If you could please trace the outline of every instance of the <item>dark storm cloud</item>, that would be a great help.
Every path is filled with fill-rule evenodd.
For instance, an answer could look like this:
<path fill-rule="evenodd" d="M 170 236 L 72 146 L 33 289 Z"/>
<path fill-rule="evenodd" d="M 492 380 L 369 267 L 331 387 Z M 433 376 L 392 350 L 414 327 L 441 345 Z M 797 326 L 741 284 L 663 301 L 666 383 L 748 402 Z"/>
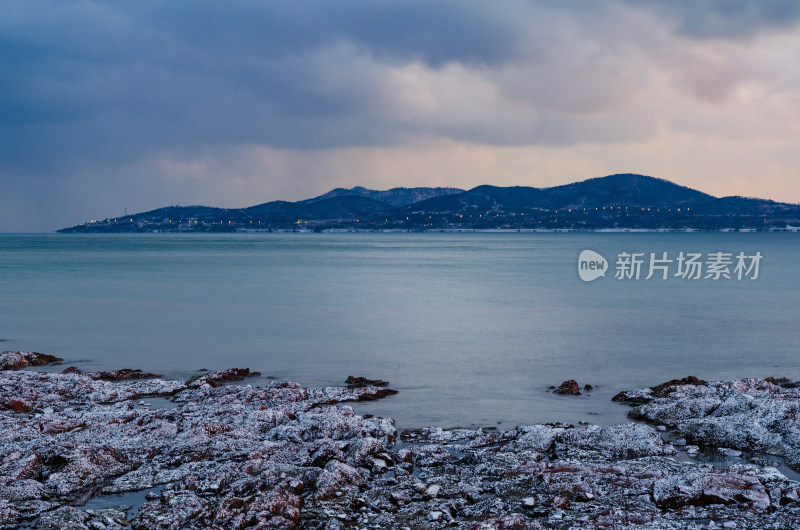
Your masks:
<path fill-rule="evenodd" d="M 59 164 L 57 157 L 136 157 L 151 144 L 182 145 L 207 142 L 257 142 L 280 146 L 306 148 L 348 142 L 364 144 L 387 142 L 396 132 L 371 124 L 368 110 L 378 91 L 371 83 L 369 65 L 359 64 L 358 56 L 371 63 L 421 61 L 434 66 L 453 61 L 465 64 L 494 63 L 512 58 L 518 34 L 503 17 L 477 9 L 472 2 L 434 3 L 412 2 L 187 2 L 31 2 L 14 4 L 0 22 L 0 94 L 0 118 L 5 142 L 1 154 L 6 163 Z M 336 56 L 336 47 L 351 46 L 349 57 Z"/>
<path fill-rule="evenodd" d="M 231 50 L 257 50 L 274 56 L 294 55 L 312 50 L 336 40 L 343 39 L 365 47 L 383 58 L 404 61 L 415 57 L 434 65 L 453 60 L 467 63 L 503 61 L 507 59 L 517 37 L 508 26 L 509 20 L 503 20 L 503 12 L 494 13 L 479 2 L 473 1 L 430 2 L 426 1 L 380 2 L 365 0 L 351 0 L 346 2 L 302 1 L 254 2 L 237 2 L 232 10 L 230 3 L 206 2 L 162 2 L 139 14 L 144 22 L 152 23 L 166 31 L 177 31 L 193 44 L 205 49 L 212 48 Z"/>
<path fill-rule="evenodd" d="M 306 179 L 317 178 L 320 193 L 327 185 L 325 168 L 294 167 L 285 152 L 309 154 L 309 159 L 331 160 L 326 150 L 374 148 L 388 158 L 387 150 L 438 141 L 497 147 L 602 145 L 649 140 L 672 121 L 669 115 L 648 107 L 650 100 L 679 109 L 682 97 L 722 106 L 741 85 L 761 83 L 755 68 L 743 68 L 723 51 L 685 48 L 684 41 L 721 38 L 736 42 L 792 27 L 800 10 L 795 2 L 654 1 L 631 2 L 445 1 L 253 1 L 143 0 L 127 2 L 29 0 L 4 2 L 0 19 L 0 139 L 0 232 L 17 226 L 54 227 L 87 218 L 83 213 L 93 203 L 127 204 L 130 196 L 155 208 L 183 189 L 201 182 L 207 191 L 196 200 L 214 204 L 223 186 L 250 170 L 225 170 L 242 152 L 257 170 L 264 150 L 281 160 L 267 180 L 280 172 Z M 35 225 L 17 221 L 21 211 L 42 207 L 52 213 Z M 180 181 L 181 172 L 203 178 Z M 237 200 L 246 205 L 250 199 L 243 190 Z M 792 77 L 780 81 L 787 86 L 796 86 Z"/>
<path fill-rule="evenodd" d="M 562 11 L 591 38 L 593 13 L 598 9 L 587 2 L 563 2 L 556 8 L 544 2 L 396 2 L 350 1 L 218 2 L 178 0 L 130 2 L 13 2 L 0 23 L 0 120 L 5 142 L 0 153 L 7 164 L 53 165 L 85 157 L 115 160 L 135 159 L 151 147 L 251 142 L 291 148 L 313 148 L 341 145 L 382 145 L 419 130 L 423 125 L 384 120 L 375 109 L 387 103 L 381 97 L 390 90 L 376 72 L 383 65 L 401 65 L 415 60 L 435 70 L 452 63 L 478 68 L 521 62 L 531 68 L 555 53 L 559 62 L 569 62 L 573 44 L 555 39 L 536 41 L 536 34 L 549 34 L 553 11 Z M 678 19 L 682 30 L 695 35 L 746 35 L 761 29 L 790 23 L 798 13 L 796 2 L 772 1 L 760 2 L 636 2 Z M 566 111 L 605 105 L 598 91 L 579 90 L 550 92 L 536 78 L 508 88 L 513 92 L 530 85 L 528 95 Z M 452 134 L 454 124 L 423 124 L 432 133 Z M 502 143 L 517 133 L 507 131 L 483 141 Z M 517 139 L 524 143 L 543 134 L 540 130 L 536 135 L 524 134 Z M 464 138 L 472 139 L 482 131 L 464 129 Z M 590 64 L 582 70 L 591 77 L 598 64 Z M 615 78 L 599 71 L 610 85 Z"/>

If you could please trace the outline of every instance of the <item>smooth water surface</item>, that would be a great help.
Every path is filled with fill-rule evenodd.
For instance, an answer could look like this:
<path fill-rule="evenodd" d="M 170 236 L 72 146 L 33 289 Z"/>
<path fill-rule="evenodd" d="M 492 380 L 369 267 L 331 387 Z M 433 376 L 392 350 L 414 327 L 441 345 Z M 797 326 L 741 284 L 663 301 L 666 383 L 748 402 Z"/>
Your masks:
<path fill-rule="evenodd" d="M 616 392 L 690 374 L 710 379 L 772 375 L 799 378 L 798 347 L 800 340 L 800 235 L 785 233 L 481 233 L 297 234 L 165 235 L 1 235 L 0 244 L 0 349 L 32 350 L 55 354 L 86 370 L 132 367 L 183 379 L 203 368 L 249 367 L 264 374 L 309 385 L 340 385 L 349 374 L 389 380 L 399 395 L 377 402 L 357 405 L 358 410 L 397 418 L 400 429 L 436 424 L 446 427 L 588 420 L 599 423 L 623 422 L 627 407 L 609 401 Z M 586 248 L 602 253 L 612 266 L 621 251 L 676 255 L 680 252 L 762 252 L 758 280 L 613 279 L 614 271 L 589 284 L 578 279 L 577 256 Z M 579 397 L 554 396 L 546 388 L 571 378 L 594 385 L 595 391 Z"/>

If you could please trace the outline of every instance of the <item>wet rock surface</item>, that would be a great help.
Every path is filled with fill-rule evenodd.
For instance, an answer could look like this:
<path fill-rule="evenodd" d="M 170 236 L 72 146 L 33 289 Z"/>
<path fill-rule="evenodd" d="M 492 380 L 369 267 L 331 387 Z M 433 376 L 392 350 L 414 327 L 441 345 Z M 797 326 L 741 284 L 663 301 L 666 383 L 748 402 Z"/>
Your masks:
<path fill-rule="evenodd" d="M 800 382 L 792 381 L 791 379 L 784 377 L 775 378 L 773 377 L 768 377 L 763 380 L 774 383 L 783 388 L 795 388 L 800 387 Z"/>
<path fill-rule="evenodd" d="M 351 407 L 336 403 L 374 398 L 389 389 L 372 386 L 305 388 L 295 383 L 272 382 L 262 386 L 221 384 L 249 374 L 238 370 L 208 373 L 191 381 L 134 380 L 106 381 L 81 373 L 0 372 L 1 395 L 27 405 L 19 410 L 10 407 L 0 412 L 0 528 L 18 528 L 22 523 L 37 528 L 419 528 L 707 528 L 734 523 L 736 528 L 790 528 L 800 526 L 800 486 L 773 468 L 747 464 L 718 469 L 710 465 L 672 459 L 676 451 L 653 427 L 639 423 L 579 428 L 563 424 L 521 426 L 507 431 L 427 428 L 398 435 L 393 420 L 355 414 Z M 162 485 L 140 508 L 81 509 L 79 499 L 150 489 Z M 175 409 L 137 408 L 136 402 L 153 395 L 175 400 Z"/>
<path fill-rule="evenodd" d="M 674 379 L 649 388 L 621 391 L 612 398 L 612 401 L 635 403 L 646 403 L 656 398 L 665 396 L 671 392 L 679 386 L 703 386 L 707 385 L 707 381 L 702 380 L 694 376 L 688 376 L 681 379 Z"/>
<path fill-rule="evenodd" d="M 557 394 L 570 395 L 581 395 L 579 384 L 576 380 L 568 380 L 561 383 L 561 385 L 553 390 L 553 393 Z"/>
<path fill-rule="evenodd" d="M 41 366 L 62 361 L 63 360 L 52 355 L 34 352 L 12 351 L 5 351 L 0 354 L 0 370 L 16 370 L 32 366 Z"/>
<path fill-rule="evenodd" d="M 362 376 L 355 376 L 351 375 L 346 378 L 345 383 L 349 386 L 388 386 L 389 383 L 390 382 L 378 379 L 373 380 Z"/>
<path fill-rule="evenodd" d="M 71 374 L 85 374 L 93 379 L 100 380 L 114 381 L 140 379 L 154 379 L 160 377 L 158 374 L 148 373 L 138 369 L 129 369 L 111 370 L 92 372 L 84 372 L 76 367 L 70 367 L 65 369 L 62 373 Z"/>

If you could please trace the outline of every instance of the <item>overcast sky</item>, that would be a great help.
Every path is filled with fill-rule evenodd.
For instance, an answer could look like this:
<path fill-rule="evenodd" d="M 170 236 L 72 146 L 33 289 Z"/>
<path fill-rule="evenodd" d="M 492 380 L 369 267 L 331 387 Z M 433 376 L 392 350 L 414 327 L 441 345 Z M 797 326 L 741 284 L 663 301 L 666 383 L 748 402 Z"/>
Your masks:
<path fill-rule="evenodd" d="M 480 184 L 550 186 L 623 171 L 661 177 L 717 195 L 745 195 L 800 202 L 800 3 L 792 0 L 480 1 L 262 1 L 139 0 L 132 2 L 6 0 L 0 6 L 0 231 L 48 231 L 81 222 L 180 203 L 241 207 L 279 199 L 298 201 L 338 187 L 451 186 L 469 188 Z"/>

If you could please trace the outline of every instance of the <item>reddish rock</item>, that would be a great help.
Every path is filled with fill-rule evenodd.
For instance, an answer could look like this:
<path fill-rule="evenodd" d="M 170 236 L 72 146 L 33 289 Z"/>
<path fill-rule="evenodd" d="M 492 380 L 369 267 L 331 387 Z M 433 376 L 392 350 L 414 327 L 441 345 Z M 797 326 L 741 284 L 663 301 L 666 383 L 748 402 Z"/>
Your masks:
<path fill-rule="evenodd" d="M 85 427 L 85 423 L 81 422 L 66 420 L 61 421 L 57 421 L 42 423 L 41 425 L 41 429 L 44 434 L 59 434 L 71 431 L 80 428 Z"/>
<path fill-rule="evenodd" d="M 359 401 L 372 401 L 380 399 L 388 396 L 397 394 L 398 392 L 395 390 L 386 388 L 382 388 L 370 393 L 364 393 L 359 396 Z"/>
<path fill-rule="evenodd" d="M 398 451 L 398 456 L 400 461 L 406 463 L 412 463 L 413 465 L 414 459 L 414 451 L 409 448 L 403 448 Z"/>
<path fill-rule="evenodd" d="M 32 366 L 41 366 L 62 361 L 62 359 L 52 355 L 34 352 L 12 351 L 5 351 L 0 354 L 0 370 L 17 370 Z"/>
<path fill-rule="evenodd" d="M 125 368 L 125 369 L 102 371 L 87 373 L 88 376 L 95 380 L 118 381 L 124 380 L 147 379 L 153 379 L 161 377 L 157 374 L 143 372 L 142 370 Z"/>
<path fill-rule="evenodd" d="M 94 380 L 117 381 L 143 379 L 153 379 L 161 377 L 160 375 L 146 372 L 138 369 L 130 369 L 126 368 L 117 370 L 108 370 L 93 372 L 85 372 L 76 367 L 72 366 L 62 370 L 62 374 L 84 374 Z"/>
<path fill-rule="evenodd" d="M 193 385 L 192 386 L 206 383 L 214 387 L 219 386 L 227 382 L 240 381 L 247 377 L 260 376 L 260 372 L 252 372 L 247 368 L 233 368 L 214 372 L 210 372 L 197 378 L 192 381 Z"/>
<path fill-rule="evenodd" d="M 246 527 L 257 528 L 296 528 L 300 526 L 301 516 L 302 498 L 295 494 L 283 488 L 275 489 L 248 499 L 230 498 L 223 501 L 217 509 L 214 518 L 214 523 L 209 527 L 216 528 L 242 528 Z"/>
<path fill-rule="evenodd" d="M 566 380 L 556 389 L 553 392 L 557 394 L 570 395 L 580 395 L 579 385 L 576 380 Z"/>
<path fill-rule="evenodd" d="M 688 376 L 681 379 L 674 379 L 655 386 L 651 388 L 653 395 L 657 397 L 662 397 L 672 391 L 676 386 L 685 385 L 703 386 L 707 385 L 707 381 L 698 378 L 694 376 Z"/>
<path fill-rule="evenodd" d="M 372 380 L 365 377 L 359 376 L 358 377 L 350 375 L 345 381 L 345 383 L 351 386 L 387 386 L 390 382 L 379 379 Z"/>
<path fill-rule="evenodd" d="M 14 480 L 34 479 L 38 478 L 41 473 L 43 462 L 41 456 L 37 453 L 26 455 L 20 451 L 15 451 L 6 455 L 0 462 L 0 476 L 10 477 Z"/>
<path fill-rule="evenodd" d="M 365 479 L 357 469 L 339 461 L 331 460 L 325 467 L 317 482 L 317 499 L 329 499 L 335 497 L 337 492 L 347 489 L 359 486 L 365 483 Z"/>
<path fill-rule="evenodd" d="M 570 506 L 570 502 L 568 498 L 564 496 L 559 496 L 554 497 L 551 502 L 551 504 L 554 508 L 558 508 L 562 509 L 566 508 Z"/>
<path fill-rule="evenodd" d="M 7 399 L 0 403 L 0 410 L 11 410 L 20 413 L 26 413 L 32 410 L 31 406 L 21 400 L 11 398 L 13 399 Z"/>
<path fill-rule="evenodd" d="M 154 530 L 170 530 L 189 527 L 194 528 L 210 528 L 214 516 L 211 504 L 202 498 L 190 492 L 180 492 L 175 494 L 169 494 L 158 503 L 148 503 L 142 506 L 139 513 L 140 528 L 146 528 Z"/>
<path fill-rule="evenodd" d="M 647 403 L 653 400 L 652 395 L 649 391 L 646 395 L 635 395 L 629 391 L 621 391 L 612 397 L 612 401 L 617 402 L 625 402 L 639 404 Z"/>
<path fill-rule="evenodd" d="M 656 398 L 662 398 L 674 391 L 677 387 L 685 385 L 698 386 L 705 386 L 709 383 L 694 376 L 688 376 L 681 379 L 674 379 L 646 389 L 641 389 L 622 391 L 615 395 L 611 400 L 617 402 L 626 402 L 632 404 L 645 404 L 650 402 Z"/>
<path fill-rule="evenodd" d="M 772 504 L 764 486 L 755 476 L 737 473 L 733 470 L 702 475 L 698 474 L 686 476 L 669 477 L 657 481 L 654 485 L 653 496 L 656 503 L 660 506 L 672 509 L 677 509 L 686 506 L 702 506 L 740 504 L 760 512 L 768 510 Z"/>
<path fill-rule="evenodd" d="M 774 378 L 775 384 L 783 388 L 797 388 L 800 384 L 799 382 L 795 382 L 788 378 L 784 377 L 781 377 L 776 379 Z"/>

